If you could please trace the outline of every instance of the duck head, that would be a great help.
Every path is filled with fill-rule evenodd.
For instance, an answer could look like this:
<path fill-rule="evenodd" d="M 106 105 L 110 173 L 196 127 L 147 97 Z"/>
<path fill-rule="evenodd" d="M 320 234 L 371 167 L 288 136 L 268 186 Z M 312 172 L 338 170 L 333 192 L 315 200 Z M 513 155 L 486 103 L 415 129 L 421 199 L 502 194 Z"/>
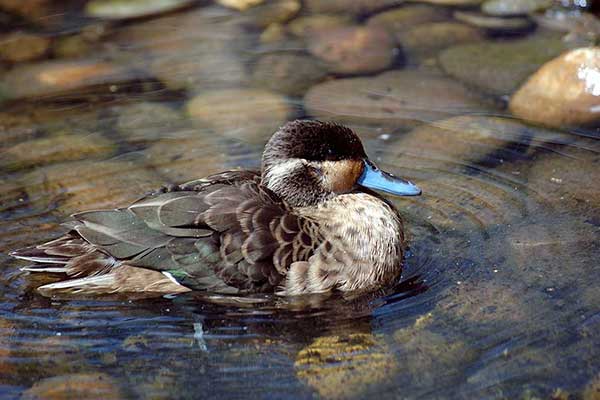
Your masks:
<path fill-rule="evenodd" d="M 421 190 L 413 183 L 381 170 L 367 157 L 360 139 L 351 129 L 340 125 L 318 121 L 298 120 L 286 124 L 277 131 L 266 144 L 262 160 L 262 183 L 292 206 L 301 207 L 314 205 L 338 195 L 365 187 L 399 196 L 415 196 L 421 194 Z"/>

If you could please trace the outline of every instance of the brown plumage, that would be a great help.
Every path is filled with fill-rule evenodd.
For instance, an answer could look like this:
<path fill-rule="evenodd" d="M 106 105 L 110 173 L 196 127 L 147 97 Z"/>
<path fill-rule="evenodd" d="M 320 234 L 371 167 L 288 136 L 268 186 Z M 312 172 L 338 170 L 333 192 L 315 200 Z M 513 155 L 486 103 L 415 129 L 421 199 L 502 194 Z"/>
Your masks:
<path fill-rule="evenodd" d="M 340 289 L 346 291 L 376 287 L 398 278 L 401 271 L 403 237 L 402 226 L 396 210 L 379 196 L 359 184 L 367 159 L 358 137 L 350 130 L 341 126 L 313 121 L 295 121 L 281 128 L 265 147 L 262 171 L 228 171 L 153 193 L 126 208 L 85 212 L 73 215 L 74 221 L 68 224 L 72 230 L 60 239 L 12 253 L 14 257 L 40 263 L 23 268 L 27 271 L 65 273 L 67 280 L 41 287 L 42 294 L 51 294 L 58 291 L 92 293 L 146 292 L 151 293 L 180 293 L 191 289 L 233 294 L 272 292 L 291 295 Z"/>

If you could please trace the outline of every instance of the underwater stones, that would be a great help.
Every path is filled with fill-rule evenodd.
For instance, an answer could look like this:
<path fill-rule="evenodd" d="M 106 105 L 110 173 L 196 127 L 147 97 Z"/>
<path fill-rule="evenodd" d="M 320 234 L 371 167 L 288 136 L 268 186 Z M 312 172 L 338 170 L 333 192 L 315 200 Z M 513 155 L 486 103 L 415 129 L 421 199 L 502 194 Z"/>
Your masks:
<path fill-rule="evenodd" d="M 537 221 L 525 221 L 521 224 L 517 221 L 511 226 L 506 237 L 507 253 L 512 259 L 506 264 L 514 269 L 514 273 L 518 274 L 518 280 L 543 290 L 550 288 L 550 292 L 564 288 L 579 287 L 577 297 L 581 297 L 581 303 L 586 304 L 584 288 L 594 287 L 587 277 L 594 273 L 595 264 L 594 260 L 598 254 L 597 243 L 599 231 L 598 227 L 586 222 L 590 215 L 580 216 L 574 216 L 566 206 L 562 210 L 562 215 L 554 213 L 551 218 L 541 218 Z M 531 193 L 536 196 L 545 196 L 544 192 Z M 576 259 L 572 254 L 580 254 Z"/>
<path fill-rule="evenodd" d="M 122 106 L 114 107 L 111 111 L 118 115 L 116 124 L 116 128 L 120 135 L 128 142 L 150 142 L 169 137 L 176 136 L 179 131 L 189 132 L 191 129 L 187 120 L 183 113 L 175 109 L 164 104 L 151 102 L 141 102 Z"/>
<path fill-rule="evenodd" d="M 244 64 L 239 52 L 250 47 L 250 35 L 245 34 L 239 20 L 231 17 L 232 11 L 220 8 L 205 7 L 178 14 L 170 15 L 126 26 L 117 32 L 115 39 L 122 51 L 117 54 L 119 61 L 127 65 L 146 65 L 150 72 L 159 79 L 169 88 L 174 90 L 187 89 L 193 92 L 219 87 L 239 86 L 247 79 Z"/>
<path fill-rule="evenodd" d="M 439 57 L 440 64 L 447 73 L 460 80 L 495 95 L 505 95 L 513 93 L 519 86 L 529 76 L 541 65 L 564 51 L 565 46 L 559 37 L 553 36 L 545 37 L 540 36 L 524 39 L 501 42 L 486 42 L 456 46 L 443 51 Z"/>
<path fill-rule="evenodd" d="M 221 90 L 205 91 L 188 101 L 186 108 L 188 115 L 199 123 L 212 128 L 217 134 L 254 143 L 261 143 L 265 141 L 282 125 L 292 116 L 293 109 L 283 96 L 266 90 L 256 89 L 223 89 Z"/>
<path fill-rule="evenodd" d="M 76 374 L 69 374 L 47 378 L 35 383 L 32 387 L 24 392 L 21 398 L 24 400 L 58 400 L 80 398 L 85 398 L 108 399 L 113 400 L 124 399 L 125 397 L 117 382 L 111 377 L 103 373 L 80 373 Z"/>
<path fill-rule="evenodd" d="M 47 16 L 51 11 L 52 0 L 0 0 L 0 9 L 20 16 L 24 18 L 36 21 L 42 17 Z"/>
<path fill-rule="evenodd" d="M 506 16 L 528 14 L 546 9 L 552 5 L 552 0 L 486 0 L 481 7 L 482 11 L 487 14 L 497 16 Z"/>
<path fill-rule="evenodd" d="M 62 135 L 54 137 L 35 139 L 23 142 L 10 147 L 0 152 L 0 168 L 15 169 L 24 169 L 40 165 L 50 164 L 63 161 L 69 161 L 85 159 L 90 159 L 109 156 L 116 150 L 116 146 L 100 135 L 96 134 L 88 135 Z"/>
<path fill-rule="evenodd" d="M 407 128 L 412 127 L 422 122 L 429 122 L 465 112 L 483 111 L 482 99 L 451 79 L 437 73 L 406 70 L 404 71 L 389 71 L 373 77 L 367 77 L 340 79 L 326 82 L 316 85 L 307 92 L 304 99 L 307 112 L 314 117 L 345 123 L 364 123 Z"/>
<path fill-rule="evenodd" d="M 125 206 L 138 199 L 146 192 L 157 189 L 162 183 L 160 177 L 144 168 L 136 160 L 129 160 L 125 157 L 121 157 L 117 160 L 103 161 L 92 163 L 88 161 L 78 161 L 56 164 L 38 168 L 25 175 L 21 182 L 25 189 L 32 205 L 42 209 L 58 207 L 58 210 L 64 214 L 71 214 L 75 212 L 92 209 L 111 208 L 121 205 Z"/>
<path fill-rule="evenodd" d="M 366 14 L 392 6 L 402 4 L 405 0 L 305 0 L 304 3 L 305 8 L 311 13 L 318 14 L 327 13 L 331 13 L 335 14 L 339 13 L 344 14 L 352 14 L 357 15 Z"/>
<path fill-rule="evenodd" d="M 512 96 L 509 107 L 512 113 L 516 116 L 536 123 L 555 127 L 568 126 L 593 125 L 600 123 L 600 47 L 588 47 L 570 51 L 553 60 L 546 63 L 526 81 L 516 93 Z"/>
<path fill-rule="evenodd" d="M 394 153 L 395 157 L 406 155 L 442 160 L 452 163 L 457 162 L 461 163 L 482 161 L 489 157 L 501 157 L 501 150 L 508 147 L 512 143 L 523 144 L 527 145 L 531 139 L 536 134 L 535 129 L 511 118 L 479 116 L 470 116 L 466 115 L 436 121 L 430 124 L 420 126 L 400 137 L 398 141 L 392 145 L 391 149 L 398 149 L 398 154 Z M 511 155 L 511 150 L 505 150 L 507 156 Z"/>
<path fill-rule="evenodd" d="M 356 396 L 383 383 L 392 378 L 399 366 L 388 347 L 382 339 L 368 333 L 350 333 L 352 334 L 317 337 L 313 342 L 298 353 L 294 366 L 298 378 L 304 381 L 322 397 L 328 399 L 343 399 Z"/>
<path fill-rule="evenodd" d="M 485 29 L 491 33 L 503 33 L 507 34 L 524 32 L 530 30 L 534 25 L 532 21 L 525 17 L 500 17 L 490 16 L 476 12 L 466 11 L 455 11 L 452 16 L 457 20 L 479 28 Z"/>
<path fill-rule="evenodd" d="M 445 8 L 433 6 L 425 4 L 415 4 L 404 6 L 381 12 L 370 17 L 367 21 L 367 25 L 381 28 L 387 31 L 398 39 L 398 34 L 410 29 L 420 26 L 427 23 L 444 21 L 448 18 L 449 14 Z"/>
<path fill-rule="evenodd" d="M 298 37 L 306 38 L 324 31 L 343 27 L 347 27 L 353 24 L 353 21 L 350 17 L 342 15 L 331 15 L 323 14 L 321 15 L 315 15 L 301 16 L 294 19 L 287 24 L 287 28 L 290 33 Z"/>
<path fill-rule="evenodd" d="M 205 138 L 193 136 L 198 136 L 196 130 L 189 132 L 189 137 L 165 138 L 155 143 L 143 152 L 146 165 L 168 180 L 169 183 L 182 183 L 203 177 L 221 171 L 227 164 L 227 158 L 221 149 L 214 143 Z"/>
<path fill-rule="evenodd" d="M 419 0 L 419 1 L 432 4 L 443 6 L 457 6 L 462 7 L 475 6 L 480 4 L 484 1 L 482 0 Z"/>
<path fill-rule="evenodd" d="M 465 343 L 450 336 L 433 332 L 426 328 L 418 326 L 412 326 L 396 330 L 393 335 L 394 340 L 402 352 L 402 360 L 403 369 L 410 373 L 412 382 L 416 381 L 423 385 L 433 385 L 439 377 L 439 370 L 452 371 L 457 374 L 461 366 L 476 359 L 476 352 Z"/>
<path fill-rule="evenodd" d="M 312 37 L 308 45 L 309 51 L 315 56 L 325 62 L 331 72 L 342 74 L 353 74 L 377 72 L 386 68 L 391 64 L 395 56 L 395 42 L 386 31 L 372 27 L 355 26 L 357 27 L 340 28 L 326 31 Z"/>
<path fill-rule="evenodd" d="M 540 305 L 542 299 L 539 293 L 525 295 L 518 290 L 512 282 L 477 282 L 462 282 L 453 289 L 452 294 L 448 296 L 444 302 L 438 303 L 434 312 L 438 315 L 474 323 L 488 323 L 492 324 L 499 323 L 505 326 L 516 323 L 531 322 L 531 317 L 529 313 L 533 310 L 545 310 Z"/>
<path fill-rule="evenodd" d="M 264 0 L 217 0 L 217 3 L 223 6 L 235 9 L 240 11 L 244 11 L 249 8 L 257 5 L 263 3 Z"/>
<path fill-rule="evenodd" d="M 268 54 L 257 60 L 252 76 L 255 84 L 262 87 L 291 96 L 301 96 L 312 86 L 322 80 L 327 76 L 327 70 L 320 62 L 313 57 L 307 55 L 284 52 L 277 54 Z"/>
<path fill-rule="evenodd" d="M 137 72 L 117 66 L 108 62 L 91 60 L 75 60 L 73 61 L 48 61 L 36 64 L 21 65 L 7 72 L 0 81 L 0 90 L 8 99 L 34 98 L 42 99 L 59 95 L 72 94 L 82 94 L 94 88 L 106 86 L 106 92 L 111 93 L 121 83 L 144 77 Z"/>
<path fill-rule="evenodd" d="M 537 156 L 527 175 L 528 186 L 542 195 L 544 199 L 554 205 L 563 209 L 567 208 L 582 211 L 598 217 L 600 216 L 600 186 L 594 182 L 600 182 L 600 152 L 596 143 L 575 142 L 574 144 L 561 149 L 556 153 L 548 153 Z"/>
<path fill-rule="evenodd" d="M 270 25 L 276 23 L 283 23 L 288 21 L 296 15 L 301 10 L 301 3 L 297 0 L 280 0 L 256 6 L 252 8 L 245 13 L 246 18 L 245 21 L 246 24 L 260 28 L 265 28 Z"/>
<path fill-rule="evenodd" d="M 482 36 L 478 29 L 460 23 L 452 22 L 436 22 L 434 23 L 426 23 L 415 27 L 399 35 L 399 39 L 404 53 L 409 63 L 422 61 L 428 58 L 433 57 L 440 51 L 448 47 L 460 44 L 478 41 L 482 39 Z"/>
<path fill-rule="evenodd" d="M 114 20 L 146 17 L 175 10 L 191 3 L 193 0 L 91 0 L 86 5 L 85 10 L 87 15 L 91 17 Z"/>
<path fill-rule="evenodd" d="M 47 52 L 50 45 L 50 39 L 36 34 L 21 32 L 14 32 L 7 35 L 0 36 L 0 59 L 14 63 L 29 61 L 43 57 Z"/>

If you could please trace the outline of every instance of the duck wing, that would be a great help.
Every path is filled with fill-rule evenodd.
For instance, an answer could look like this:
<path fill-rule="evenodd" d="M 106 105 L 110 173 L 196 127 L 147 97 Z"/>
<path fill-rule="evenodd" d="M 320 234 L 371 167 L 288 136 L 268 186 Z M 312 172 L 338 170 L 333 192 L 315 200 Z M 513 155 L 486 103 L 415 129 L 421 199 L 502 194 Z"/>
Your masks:
<path fill-rule="evenodd" d="M 17 257 L 46 264 L 29 270 L 43 270 L 51 272 L 64 272 L 73 277 L 93 277 L 110 273 L 124 266 L 160 271 L 181 285 L 191 289 L 229 293 L 273 291 L 281 282 L 293 261 L 307 261 L 321 241 L 317 224 L 296 214 L 274 194 L 260 184 L 260 174 L 252 171 L 228 171 L 153 194 L 136 202 L 127 208 L 84 212 L 74 215 L 76 222 L 71 224 L 72 230 L 68 235 L 52 242 L 12 253 Z"/>

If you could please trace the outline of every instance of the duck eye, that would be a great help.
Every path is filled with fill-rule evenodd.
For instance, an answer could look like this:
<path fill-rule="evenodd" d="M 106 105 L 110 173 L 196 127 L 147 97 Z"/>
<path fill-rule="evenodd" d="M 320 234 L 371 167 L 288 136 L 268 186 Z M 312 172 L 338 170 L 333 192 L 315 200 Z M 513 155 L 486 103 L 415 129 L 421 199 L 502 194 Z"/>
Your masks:
<path fill-rule="evenodd" d="M 323 172 L 320 168 L 313 165 L 308 165 L 307 168 L 309 174 L 316 177 L 321 177 L 323 176 Z"/>

